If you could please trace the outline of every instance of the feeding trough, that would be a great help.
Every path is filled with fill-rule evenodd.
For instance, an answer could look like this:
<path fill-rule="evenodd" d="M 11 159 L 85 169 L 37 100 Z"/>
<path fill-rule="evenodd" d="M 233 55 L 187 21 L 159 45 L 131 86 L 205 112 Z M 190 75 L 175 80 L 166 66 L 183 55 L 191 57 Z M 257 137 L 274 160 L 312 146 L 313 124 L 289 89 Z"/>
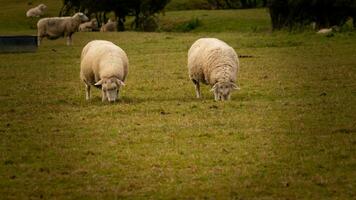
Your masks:
<path fill-rule="evenodd" d="M 12 53 L 31 52 L 35 52 L 37 49 L 37 36 L 0 36 L 0 53 Z"/>

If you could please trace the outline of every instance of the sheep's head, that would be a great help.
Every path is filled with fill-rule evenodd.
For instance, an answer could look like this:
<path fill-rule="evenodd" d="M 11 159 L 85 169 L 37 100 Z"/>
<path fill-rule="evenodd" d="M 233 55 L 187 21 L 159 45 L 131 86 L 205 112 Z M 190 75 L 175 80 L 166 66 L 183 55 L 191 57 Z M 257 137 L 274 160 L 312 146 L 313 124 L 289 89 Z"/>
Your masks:
<path fill-rule="evenodd" d="M 118 97 L 119 90 L 121 86 L 125 86 L 124 82 L 123 82 L 119 79 L 115 77 L 110 77 L 112 78 L 104 78 L 99 81 L 96 84 L 95 82 L 95 86 L 101 86 L 103 95 L 103 100 L 106 99 L 110 102 L 115 102 Z"/>
<path fill-rule="evenodd" d="M 38 8 L 43 11 L 44 10 L 48 7 L 44 4 L 40 4 L 39 6 L 38 4 Z"/>
<path fill-rule="evenodd" d="M 97 28 L 98 27 L 98 23 L 96 19 L 94 18 L 95 19 L 91 19 L 91 21 L 90 21 L 93 28 Z"/>
<path fill-rule="evenodd" d="M 225 100 L 230 100 L 231 93 L 233 90 L 237 90 L 240 89 L 235 83 L 231 82 L 218 82 L 212 87 L 211 91 L 214 92 L 215 99 L 216 101 L 220 100 L 224 101 Z"/>
<path fill-rule="evenodd" d="M 76 18 L 80 19 L 81 22 L 84 22 L 89 20 L 89 18 L 84 14 L 80 12 L 76 13 L 73 17 L 74 18 Z"/>

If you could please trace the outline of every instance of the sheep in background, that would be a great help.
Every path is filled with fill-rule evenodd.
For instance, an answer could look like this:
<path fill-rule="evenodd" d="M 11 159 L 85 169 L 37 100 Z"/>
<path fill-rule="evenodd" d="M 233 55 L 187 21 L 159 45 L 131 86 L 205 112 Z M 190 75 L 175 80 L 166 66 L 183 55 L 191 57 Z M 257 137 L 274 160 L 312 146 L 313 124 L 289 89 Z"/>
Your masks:
<path fill-rule="evenodd" d="M 91 85 L 102 89 L 102 101 L 108 100 L 110 102 L 114 102 L 119 96 L 119 91 L 120 87 L 125 85 L 124 82 L 128 73 L 128 59 L 126 53 L 119 47 L 111 42 L 103 40 L 95 40 L 90 42 L 83 48 L 81 56 L 81 69 L 80 74 L 81 80 L 85 83 L 86 89 L 86 99 L 89 100 L 90 98 L 90 89 Z"/>
<path fill-rule="evenodd" d="M 56 39 L 60 37 L 67 37 L 67 45 L 71 45 L 72 43 L 72 35 L 77 31 L 80 24 L 85 21 L 88 21 L 88 17 L 84 15 L 85 14 L 79 12 L 75 14 L 71 17 L 58 17 L 44 18 L 39 20 L 37 24 L 38 34 L 38 46 L 40 45 L 41 41 L 45 36 L 49 39 Z"/>
<path fill-rule="evenodd" d="M 79 31 L 83 32 L 87 31 L 91 32 L 89 31 L 97 30 L 98 28 L 98 24 L 96 19 L 94 19 L 96 18 L 92 19 L 88 22 L 87 22 L 80 24 L 79 29 Z"/>
<path fill-rule="evenodd" d="M 26 16 L 29 17 L 39 17 L 43 15 L 44 15 L 44 13 L 47 8 L 48 7 L 44 4 L 41 4 L 37 6 L 37 7 L 29 9 L 26 13 Z"/>
<path fill-rule="evenodd" d="M 188 64 L 189 76 L 195 86 L 197 99 L 201 97 L 200 86 L 200 82 L 211 85 L 212 87 L 211 91 L 213 92 L 216 101 L 221 100 L 230 100 L 231 91 L 239 88 L 235 83 L 237 78 L 236 78 L 239 66 L 239 62 L 238 57 L 236 53 L 233 48 L 228 45 L 224 42 L 215 38 L 201 38 L 196 41 L 191 47 L 188 52 Z"/>
<path fill-rule="evenodd" d="M 103 25 L 102 26 L 100 30 L 100 32 L 115 32 L 117 29 L 117 22 L 110 19 L 109 19 L 107 23 Z"/>
<path fill-rule="evenodd" d="M 325 28 L 321 29 L 316 33 L 318 34 L 329 35 L 333 33 L 334 32 L 335 32 L 339 31 L 339 27 L 337 26 L 333 26 L 330 28 Z"/>
<path fill-rule="evenodd" d="M 323 28 L 325 29 L 321 29 L 316 33 L 321 34 L 328 34 L 332 33 L 333 29 L 332 31 L 332 28 Z"/>

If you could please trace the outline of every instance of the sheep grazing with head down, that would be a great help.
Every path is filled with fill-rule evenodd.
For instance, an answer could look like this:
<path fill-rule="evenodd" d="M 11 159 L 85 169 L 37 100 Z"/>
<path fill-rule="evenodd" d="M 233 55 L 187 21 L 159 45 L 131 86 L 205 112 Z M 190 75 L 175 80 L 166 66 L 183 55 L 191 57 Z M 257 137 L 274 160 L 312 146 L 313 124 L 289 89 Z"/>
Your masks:
<path fill-rule="evenodd" d="M 117 22 L 110 19 L 109 19 L 107 23 L 103 25 L 102 26 L 100 30 L 100 32 L 115 32 L 117 29 Z"/>
<path fill-rule="evenodd" d="M 26 12 L 26 16 L 29 17 L 39 17 L 43 15 L 44 15 L 44 13 L 47 7 L 45 4 L 41 4 L 36 7 L 30 9 Z"/>
<path fill-rule="evenodd" d="M 195 86 L 197 99 L 201 97 L 200 86 L 200 82 L 213 86 L 212 87 L 211 91 L 213 91 L 216 101 L 221 100 L 229 100 L 231 95 L 231 91 L 239 88 L 235 83 L 237 78 L 236 78 L 239 66 L 239 62 L 238 57 L 236 53 L 233 48 L 228 45 L 224 42 L 215 38 L 201 38 L 196 41 L 191 47 L 188 52 L 188 64 L 189 76 Z"/>
<path fill-rule="evenodd" d="M 71 45 L 72 43 L 72 36 L 78 29 L 79 25 L 83 22 L 88 21 L 88 17 L 82 13 L 79 13 L 81 12 L 75 14 L 71 17 L 57 17 L 43 18 L 39 20 L 37 24 L 38 32 L 38 47 L 45 36 L 49 39 L 56 39 L 60 37 L 67 37 L 67 45 Z"/>
<path fill-rule="evenodd" d="M 92 19 L 88 22 L 87 22 L 80 24 L 79 29 L 79 31 L 84 32 L 89 32 L 95 30 L 99 29 L 98 28 L 98 24 L 96 19 L 94 19 L 96 18 Z"/>
<path fill-rule="evenodd" d="M 111 42 L 103 40 L 95 40 L 90 42 L 83 48 L 81 56 L 81 69 L 80 74 L 81 80 L 85 83 L 86 89 L 86 99 L 89 100 L 90 98 L 90 87 L 94 86 L 102 89 L 102 100 L 103 102 L 107 100 L 110 102 L 114 102 L 119 97 L 119 93 L 120 87 L 125 85 L 124 82 L 127 76 L 128 72 L 128 59 L 126 53 L 119 47 Z"/>

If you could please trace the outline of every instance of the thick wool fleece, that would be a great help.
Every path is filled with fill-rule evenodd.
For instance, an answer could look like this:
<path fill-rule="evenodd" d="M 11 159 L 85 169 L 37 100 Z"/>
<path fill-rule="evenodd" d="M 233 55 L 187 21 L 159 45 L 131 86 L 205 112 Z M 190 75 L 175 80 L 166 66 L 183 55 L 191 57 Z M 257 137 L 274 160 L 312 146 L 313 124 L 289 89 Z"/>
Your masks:
<path fill-rule="evenodd" d="M 188 63 L 189 75 L 191 79 L 200 82 L 213 86 L 216 82 L 231 82 L 236 83 L 236 75 L 238 70 L 239 64 L 238 57 L 233 48 L 232 48 L 224 42 L 220 40 L 213 38 L 203 38 L 196 41 L 191 47 L 188 53 Z"/>
<path fill-rule="evenodd" d="M 85 83 L 93 85 L 100 80 L 104 78 L 108 78 L 115 77 L 119 79 L 124 82 L 127 76 L 128 72 L 128 59 L 126 53 L 119 47 L 111 42 L 102 40 L 95 40 L 88 43 L 83 49 L 81 56 L 81 68 L 80 77 Z"/>

